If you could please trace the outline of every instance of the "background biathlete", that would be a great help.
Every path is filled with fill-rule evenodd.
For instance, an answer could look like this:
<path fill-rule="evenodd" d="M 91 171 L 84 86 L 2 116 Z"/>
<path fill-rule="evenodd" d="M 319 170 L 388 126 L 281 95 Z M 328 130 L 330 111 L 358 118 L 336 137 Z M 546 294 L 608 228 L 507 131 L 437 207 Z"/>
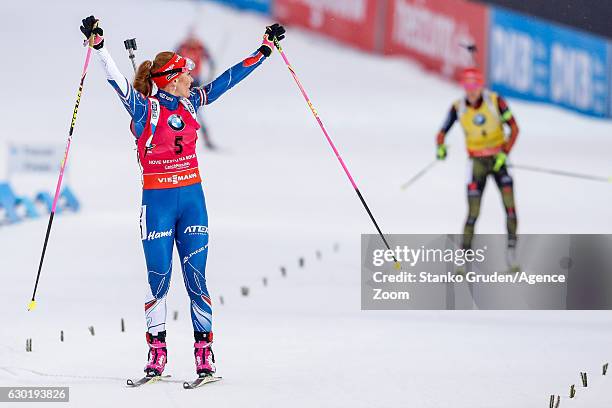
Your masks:
<path fill-rule="evenodd" d="M 507 262 L 511 270 L 518 269 L 515 252 L 517 237 L 517 216 L 514 198 L 513 181 L 506 167 L 506 161 L 516 141 L 519 131 L 516 121 L 505 100 L 499 95 L 485 88 L 483 75 L 477 68 L 468 68 L 462 74 L 461 82 L 466 92 L 465 97 L 453 104 L 441 130 L 437 136 L 437 159 L 444 160 L 447 155 L 447 148 L 444 143 L 446 135 L 456 121 L 460 123 L 465 135 L 466 148 L 471 162 L 467 188 L 468 214 L 465 224 L 463 238 L 463 249 L 471 248 L 475 225 L 479 215 L 482 195 L 489 175 L 493 177 L 501 193 L 503 205 L 505 209 L 508 239 Z M 509 135 L 506 136 L 505 126 L 509 127 Z"/>
<path fill-rule="evenodd" d="M 193 80 L 192 87 L 200 87 L 205 81 L 209 81 L 213 77 L 215 70 L 215 63 L 209 51 L 203 42 L 197 37 L 195 27 L 190 27 L 186 37 L 177 48 L 176 53 L 184 57 L 193 61 L 195 66 L 191 73 Z M 198 122 L 200 126 L 200 133 L 206 147 L 211 150 L 215 150 L 215 146 L 212 141 L 208 127 L 202 117 L 202 110 L 197 110 Z M 202 69 L 205 65 L 206 69 Z"/>
<path fill-rule="evenodd" d="M 196 118 L 196 109 L 213 102 L 256 69 L 274 50 L 274 39 L 283 40 L 285 29 L 277 24 L 267 27 L 262 44 L 257 51 L 222 74 L 208 85 L 190 89 L 193 81 L 189 72 L 194 66 L 193 62 L 173 52 L 161 52 L 151 61 L 145 61 L 138 68 L 133 85 L 121 74 L 104 45 L 103 30 L 98 26 L 95 17 L 91 16 L 83 20 L 80 29 L 87 38 L 94 34 L 94 49 L 110 83 L 115 90 L 131 117 L 131 130 L 137 141 L 138 158 L 142 169 L 143 187 L 140 227 L 148 274 L 149 292 L 145 301 L 146 335 L 149 350 L 145 373 L 151 377 L 161 375 L 167 362 L 166 335 L 166 301 L 171 275 L 173 246 L 175 241 L 180 258 L 184 281 L 190 298 L 191 314 L 195 340 L 194 351 L 197 373 L 201 376 L 211 375 L 215 370 L 212 348 L 212 305 L 206 282 L 205 270 L 208 250 L 208 219 L 196 152 L 197 131 L 200 127 Z"/>

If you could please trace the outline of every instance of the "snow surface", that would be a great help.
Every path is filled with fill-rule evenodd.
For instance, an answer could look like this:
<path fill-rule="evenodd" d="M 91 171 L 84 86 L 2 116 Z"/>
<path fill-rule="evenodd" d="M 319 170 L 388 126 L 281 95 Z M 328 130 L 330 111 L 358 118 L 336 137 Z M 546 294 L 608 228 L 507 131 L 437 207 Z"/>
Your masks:
<path fill-rule="evenodd" d="M 159 406 L 270 407 L 350 406 L 355 407 L 545 407 L 550 394 L 567 395 L 570 384 L 579 384 L 579 371 L 589 371 L 593 385 L 562 406 L 609 407 L 612 401 L 610 377 L 599 376 L 603 362 L 612 360 L 612 315 L 608 312 L 369 312 L 360 310 L 359 234 L 375 232 L 278 55 L 206 111 L 214 140 L 224 149 L 219 153 L 200 152 L 211 230 L 208 281 L 215 300 L 215 351 L 223 381 L 198 391 L 184 391 L 177 382 L 136 389 L 124 389 L 125 378 L 140 376 L 146 355 L 142 309 L 146 278 L 138 227 L 140 179 L 126 114 L 94 60 L 85 85 L 69 162 L 71 185 L 84 203 L 81 214 L 57 216 L 39 288 L 39 310 L 26 313 L 47 221 L 42 219 L 0 229 L 0 307 L 2 322 L 0 341 L 0 386 L 70 385 L 71 406 L 96 407 L 155 404 Z M 460 89 L 407 61 L 363 54 L 292 27 L 283 45 L 385 233 L 459 233 L 466 211 L 464 188 L 466 159 L 459 129 L 449 135 L 450 157 L 404 193 L 398 187 L 434 157 L 433 138 L 452 100 L 460 96 Z M 268 18 L 235 11 L 214 4 L 179 1 L 24 1 L 0 5 L 0 40 L 3 56 L 4 95 L 0 100 L 3 128 L 0 141 L 61 143 L 65 140 L 84 55 L 79 21 L 93 12 L 102 22 L 108 48 L 125 74 L 132 72 L 122 41 L 136 36 L 138 61 L 175 46 L 194 21 L 223 68 L 231 65 L 256 49 Z M 512 159 L 519 163 L 604 175 L 611 174 L 612 125 L 555 108 L 511 100 L 522 131 Z M 521 233 L 610 233 L 612 189 L 609 185 L 517 171 L 515 178 Z M 169 372 L 176 381 L 193 377 L 192 340 L 185 289 L 175 269 L 168 305 L 180 315 L 168 324 Z M 488 187 L 477 231 L 496 234 L 504 231 L 503 212 L 496 189 Z M 24 352 L 25 338 L 33 338 L 33 353 Z M 240 286 L 250 286 L 250 297 L 241 297 Z M 118 331 L 121 317 L 126 319 L 127 333 Z M 55 178 L 39 182 L 52 191 Z M 301 270 L 296 263 L 302 255 L 307 263 Z M 63 330 L 67 341 L 59 343 L 59 330 Z M 281 277 L 279 267 L 287 267 L 287 278 Z M 28 193 L 25 182 L 16 188 Z M 95 326 L 95 338 L 86 328 Z"/>

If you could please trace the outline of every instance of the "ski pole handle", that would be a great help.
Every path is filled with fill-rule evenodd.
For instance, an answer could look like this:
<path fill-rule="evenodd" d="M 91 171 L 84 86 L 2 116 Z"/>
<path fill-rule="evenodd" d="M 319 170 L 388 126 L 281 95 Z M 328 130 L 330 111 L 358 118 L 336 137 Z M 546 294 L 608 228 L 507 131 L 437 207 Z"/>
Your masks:
<path fill-rule="evenodd" d="M 92 32 L 89 38 L 85 40 L 84 39 L 83 46 L 89 46 L 89 48 L 93 48 L 95 41 L 95 35 L 93 32 L 98 26 L 98 24 L 99 20 L 95 22 L 92 28 Z"/>
<path fill-rule="evenodd" d="M 92 34 L 89 39 L 89 47 L 92 48 L 93 48 L 95 40 L 95 34 L 93 34 L 93 29 L 94 31 L 97 27 L 98 29 L 98 22 L 97 20 L 94 24 L 92 32 Z"/>

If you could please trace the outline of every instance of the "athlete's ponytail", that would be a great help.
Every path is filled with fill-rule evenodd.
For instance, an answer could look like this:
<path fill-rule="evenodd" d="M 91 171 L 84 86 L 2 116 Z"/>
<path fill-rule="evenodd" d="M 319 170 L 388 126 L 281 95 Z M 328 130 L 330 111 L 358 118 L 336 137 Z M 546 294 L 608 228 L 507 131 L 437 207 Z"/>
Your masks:
<path fill-rule="evenodd" d="M 133 87 L 147 97 L 151 95 L 153 88 L 153 82 L 151 78 L 151 72 L 154 72 L 160 69 L 170 61 L 174 54 L 172 51 L 165 51 L 157 54 L 153 62 L 148 60 L 141 63 L 137 70 L 134 80 Z"/>
<path fill-rule="evenodd" d="M 153 85 L 150 74 L 151 68 L 154 63 L 148 60 L 140 64 L 138 68 L 135 76 L 133 85 L 135 89 L 142 93 L 146 97 L 151 96 L 152 86 Z"/>

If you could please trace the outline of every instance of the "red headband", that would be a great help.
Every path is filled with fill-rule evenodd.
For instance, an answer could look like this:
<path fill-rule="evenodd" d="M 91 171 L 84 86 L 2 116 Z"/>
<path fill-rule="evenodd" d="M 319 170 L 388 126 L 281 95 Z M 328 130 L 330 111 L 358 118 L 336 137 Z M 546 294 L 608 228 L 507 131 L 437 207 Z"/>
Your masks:
<path fill-rule="evenodd" d="M 186 68 L 187 60 L 179 55 L 175 53 L 172 57 L 160 70 L 151 73 L 151 77 L 159 89 L 163 89 L 165 87 L 182 73 L 188 71 L 188 68 Z"/>
<path fill-rule="evenodd" d="M 468 90 L 475 90 L 483 87 L 485 83 L 484 77 L 480 70 L 476 68 L 467 68 L 462 72 L 460 81 L 464 88 Z"/>

